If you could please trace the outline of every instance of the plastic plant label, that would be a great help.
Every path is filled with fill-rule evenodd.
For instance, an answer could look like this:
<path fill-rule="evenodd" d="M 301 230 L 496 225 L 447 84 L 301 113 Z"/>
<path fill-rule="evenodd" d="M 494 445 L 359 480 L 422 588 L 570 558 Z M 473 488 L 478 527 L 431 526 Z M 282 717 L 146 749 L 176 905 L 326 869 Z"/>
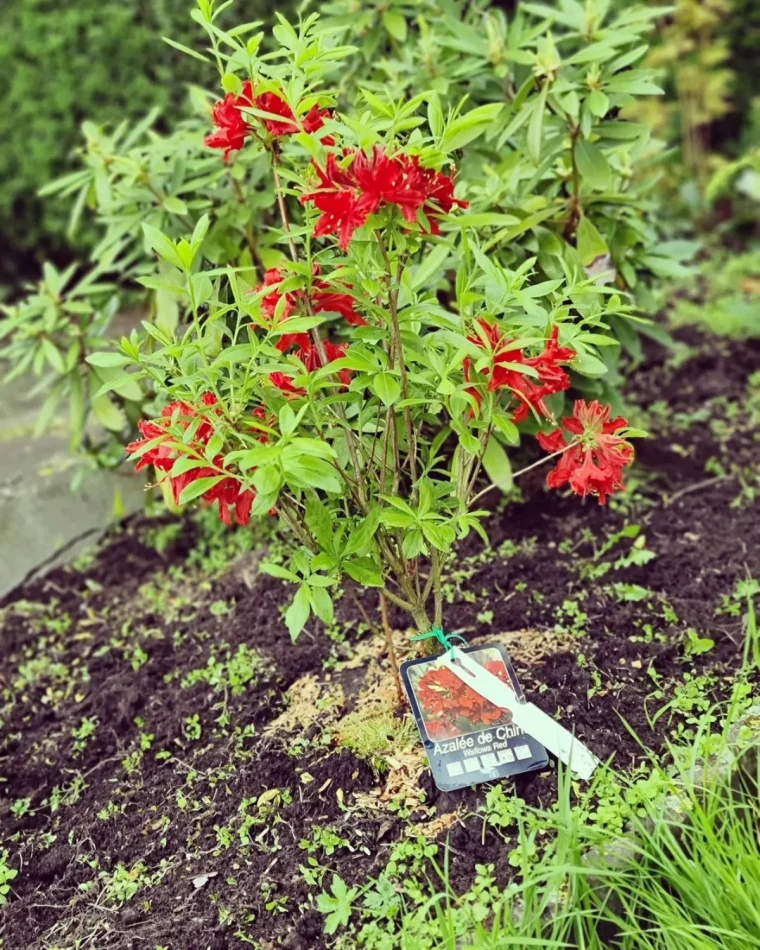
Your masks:
<path fill-rule="evenodd" d="M 513 722 L 535 739 L 583 779 L 589 779 L 600 761 L 579 739 L 532 703 L 525 702 L 525 700 L 513 707 Z M 494 675 L 495 670 L 472 661 L 469 652 L 454 647 L 441 658 L 442 666 L 479 695 L 493 704 L 501 705 L 510 701 L 511 693 L 500 677 Z"/>
<path fill-rule="evenodd" d="M 442 791 L 450 791 L 476 784 L 546 767 L 549 759 L 544 748 L 515 722 L 514 710 L 526 701 L 506 651 L 499 643 L 458 650 L 474 666 L 488 671 L 505 690 L 497 705 L 476 692 L 447 666 L 444 656 L 420 658 L 405 662 L 401 668 L 402 678 L 430 764 L 435 783 Z"/>

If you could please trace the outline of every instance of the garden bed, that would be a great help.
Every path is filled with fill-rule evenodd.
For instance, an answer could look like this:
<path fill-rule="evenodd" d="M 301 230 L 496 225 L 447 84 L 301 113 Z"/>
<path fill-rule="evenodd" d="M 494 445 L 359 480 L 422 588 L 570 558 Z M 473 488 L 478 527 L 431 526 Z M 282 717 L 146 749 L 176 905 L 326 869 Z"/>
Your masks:
<path fill-rule="evenodd" d="M 95 557 L 16 590 L 3 601 L 0 685 L 3 689 L 0 827 L 10 865 L 18 870 L 5 911 L 3 948 L 72 947 L 114 948 L 280 946 L 309 949 L 330 946 L 316 902 L 335 872 L 351 887 L 381 873 L 398 842 L 421 834 L 440 844 L 450 841 L 450 883 L 460 893 L 472 885 L 478 865 L 494 864 L 493 877 L 501 887 L 514 875 L 510 840 L 483 822 L 487 787 L 447 794 L 436 791 L 407 723 L 394 716 L 393 683 L 380 637 L 371 634 L 350 591 L 339 602 L 338 621 L 328 635 L 313 621 L 293 645 L 280 615 L 293 592 L 284 582 L 256 571 L 258 548 L 233 559 L 189 517 L 180 523 L 138 517 L 116 529 Z M 719 341 L 685 329 L 674 352 L 652 343 L 627 388 L 634 418 L 653 435 L 640 444 L 631 489 L 606 508 L 544 493 L 540 468 L 521 482 L 522 502 L 494 512 L 487 525 L 491 551 L 474 537 L 463 546 L 447 579 L 446 627 L 474 641 L 506 643 L 528 698 L 574 731 L 599 756 L 630 772 L 675 735 L 687 732 L 714 700 L 726 697 L 743 658 L 741 581 L 760 577 L 760 524 L 755 503 L 760 462 L 760 343 Z M 548 808 L 557 797 L 557 772 L 554 768 L 515 780 L 514 795 Z M 377 603 L 371 592 L 363 596 L 363 611 L 375 618 Z M 379 726 L 368 728 L 360 714 L 377 709 Z M 402 631 L 395 638 L 402 656 L 410 650 Z"/>

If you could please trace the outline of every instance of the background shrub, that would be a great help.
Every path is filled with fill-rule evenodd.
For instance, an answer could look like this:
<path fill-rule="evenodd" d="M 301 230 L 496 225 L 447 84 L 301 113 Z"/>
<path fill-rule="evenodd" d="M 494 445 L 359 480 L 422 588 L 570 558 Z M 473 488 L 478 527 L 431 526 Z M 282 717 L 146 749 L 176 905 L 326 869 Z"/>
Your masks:
<path fill-rule="evenodd" d="M 186 96 L 186 83 L 207 81 L 210 74 L 204 64 L 166 45 L 160 37 L 167 36 L 191 46 L 202 46 L 202 30 L 189 18 L 187 0 L 22 0 L 10 0 L 0 5 L 0 62 L 7 65 L 0 75 L 0 242 L 5 250 L 0 260 L 0 285 L 18 286 L 20 281 L 37 275 L 42 259 L 67 257 L 66 225 L 70 209 L 63 202 L 43 202 L 35 195 L 39 188 L 74 165 L 73 154 L 81 139 L 80 125 L 84 120 L 113 125 L 125 118 L 136 120 L 158 105 L 165 128 L 170 130 Z M 267 11 L 263 0 L 246 3 L 246 15 L 253 18 Z M 76 237 L 80 244 L 88 242 L 86 233 Z"/>

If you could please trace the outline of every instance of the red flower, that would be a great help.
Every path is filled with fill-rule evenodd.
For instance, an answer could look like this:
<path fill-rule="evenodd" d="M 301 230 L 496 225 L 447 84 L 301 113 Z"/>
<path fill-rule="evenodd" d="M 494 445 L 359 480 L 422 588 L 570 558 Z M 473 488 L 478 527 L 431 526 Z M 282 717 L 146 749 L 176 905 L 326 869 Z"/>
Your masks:
<path fill-rule="evenodd" d="M 284 306 L 282 318 L 285 319 L 292 314 L 295 308 L 295 299 L 293 293 L 281 293 L 277 288 L 285 279 L 285 275 L 277 268 L 270 268 L 265 273 L 264 283 L 256 286 L 250 293 L 258 293 L 270 286 L 276 288 L 262 298 L 261 305 L 263 312 L 273 319 L 280 300 L 285 296 L 286 302 Z"/>
<path fill-rule="evenodd" d="M 206 137 L 205 142 L 211 148 L 225 148 L 225 161 L 229 158 L 230 152 L 242 149 L 253 128 L 240 110 L 254 108 L 281 118 L 261 119 L 268 133 L 274 137 L 294 134 L 302 130 L 308 133 L 317 132 L 324 124 L 324 118 L 330 115 L 329 110 L 322 110 L 316 105 L 299 121 L 286 101 L 275 92 L 265 92 L 259 95 L 254 94 L 252 83 L 249 79 L 244 83 L 240 96 L 228 93 L 223 100 L 214 105 L 212 117 L 218 131 Z M 325 144 L 334 144 L 332 139 L 326 137 Z"/>
<path fill-rule="evenodd" d="M 229 159 L 231 152 L 242 149 L 248 136 L 252 132 L 252 128 L 242 113 L 241 108 L 253 106 L 253 98 L 252 85 L 250 81 L 245 81 L 240 97 L 231 92 L 226 94 L 225 98 L 214 105 L 212 113 L 213 122 L 217 127 L 218 131 L 207 136 L 204 141 L 206 145 L 212 148 L 223 148 L 225 161 Z"/>
<path fill-rule="evenodd" d="M 324 124 L 324 118 L 330 115 L 329 110 L 320 110 L 318 106 L 314 105 L 307 115 L 303 117 L 299 126 L 298 121 L 292 110 L 285 100 L 273 92 L 265 92 L 255 98 L 255 107 L 262 111 L 282 117 L 282 121 L 271 119 L 264 120 L 268 132 L 275 137 L 279 137 L 296 133 L 302 130 L 308 133 L 317 132 Z"/>
<path fill-rule="evenodd" d="M 355 300 L 350 294 L 333 291 L 329 283 L 322 281 L 317 281 L 311 299 L 313 312 L 335 312 L 341 314 L 350 325 L 355 326 L 368 325 L 366 320 L 354 309 Z M 348 290 L 353 289 L 352 285 L 346 284 Z"/>
<path fill-rule="evenodd" d="M 310 299 L 312 312 L 335 312 L 341 314 L 349 324 L 354 326 L 367 325 L 367 321 L 354 309 L 354 298 L 349 294 L 335 291 L 328 282 L 320 280 L 314 283 Z M 262 311 L 273 320 L 278 304 L 285 296 L 281 320 L 285 320 L 293 314 L 299 302 L 307 300 L 306 290 L 299 290 L 282 294 L 276 287 L 286 278 L 279 269 L 273 268 L 266 271 L 264 284 L 256 286 L 253 292 L 260 292 L 270 286 L 276 288 L 262 298 Z M 308 338 L 304 333 L 282 335 L 275 346 L 279 350 L 284 353 L 294 344 L 302 344 Z M 346 285 L 348 290 L 352 289 L 352 285 Z M 317 266 L 314 273 L 318 273 Z"/>
<path fill-rule="evenodd" d="M 301 345 L 295 353 L 301 360 L 308 371 L 312 372 L 326 364 L 343 357 L 348 344 L 335 344 L 328 340 L 321 341 L 321 346 L 325 358 L 324 363 L 320 354 L 320 349 L 310 338 L 308 343 Z M 343 369 L 338 372 L 338 377 L 346 389 L 350 383 L 352 372 L 348 369 Z"/>
<path fill-rule="evenodd" d="M 221 454 L 215 457 L 212 464 L 199 466 L 173 476 L 171 471 L 178 457 L 186 455 L 188 447 L 195 456 L 201 456 L 214 431 L 214 424 L 205 414 L 195 430 L 189 445 L 185 445 L 167 430 L 173 423 L 186 430 L 200 414 L 188 403 L 180 401 L 166 405 L 159 420 L 140 420 L 138 427 L 145 438 L 128 444 L 126 451 L 132 455 L 154 439 L 162 437 L 162 442 L 142 454 L 136 467 L 138 471 L 149 465 L 167 473 L 176 503 L 178 503 L 185 488 L 198 479 L 215 476 L 228 471 L 224 469 L 224 458 Z M 221 519 L 230 525 L 233 516 L 240 525 L 248 523 L 255 493 L 252 489 L 243 489 L 240 480 L 231 472 L 200 497 L 208 503 L 218 502 Z M 206 393 L 201 398 L 202 406 L 209 408 L 217 405 L 217 397 L 212 393 Z M 253 410 L 253 415 L 271 425 L 275 421 L 260 407 Z M 268 442 L 268 433 L 262 431 L 259 441 Z M 221 413 L 217 407 L 213 414 Z"/>
<path fill-rule="evenodd" d="M 628 426 L 627 421 L 622 416 L 609 420 L 611 406 L 603 406 L 597 401 L 577 400 L 575 404 L 573 416 L 563 418 L 561 426 L 573 435 L 569 442 L 561 428 L 546 434 L 538 433 L 537 438 L 541 446 L 549 452 L 559 451 L 571 445 L 560 457 L 557 464 L 547 477 L 547 486 L 557 488 L 569 482 L 571 489 L 581 496 L 597 495 L 601 504 L 605 504 L 607 496 L 623 488 L 622 469 L 633 462 L 634 452 L 630 443 L 614 433 Z"/>
<path fill-rule="evenodd" d="M 454 181 L 452 177 L 428 168 L 423 168 L 419 166 L 417 157 L 415 156 L 418 173 L 422 181 L 422 189 L 425 194 L 425 202 L 423 210 L 431 225 L 432 234 L 438 234 L 440 230 L 437 218 L 441 213 L 449 214 L 455 206 L 467 209 L 469 202 L 454 197 Z"/>
<path fill-rule="evenodd" d="M 395 204 L 409 223 L 416 222 L 419 212 L 423 211 L 430 221 L 432 230 L 437 231 L 436 217 L 443 213 L 449 213 L 455 205 L 466 207 L 468 203 L 453 196 L 454 183 L 452 177 L 420 165 L 418 157 L 399 153 L 390 157 L 383 148 L 375 146 L 370 156 L 360 150 L 346 150 L 343 165 L 331 153 L 324 170 L 314 164 L 319 183 L 316 189 L 301 196 L 303 204 L 312 202 L 321 213 L 314 232 L 317 237 L 337 233 L 341 250 L 346 250 L 356 229 L 364 225 L 369 215 L 378 211 L 385 205 Z M 342 167 L 347 159 L 353 159 L 348 167 Z"/>
<path fill-rule="evenodd" d="M 475 344 L 491 351 L 492 363 L 487 389 L 492 392 L 508 389 L 518 402 L 513 412 L 513 421 L 518 422 L 524 421 L 531 409 L 549 418 L 550 414 L 543 397 L 568 389 L 570 385 L 570 377 L 560 364 L 572 361 L 576 355 L 574 350 L 558 345 L 559 326 L 554 325 L 549 340 L 541 354 L 535 357 L 526 358 L 521 350 L 513 347 L 513 342 L 504 336 L 497 325 L 480 320 L 479 325 L 485 340 L 477 333 L 467 338 Z M 531 367 L 538 373 L 538 380 L 523 373 L 506 364 L 517 364 Z M 477 388 L 473 387 L 467 390 L 480 404 L 483 396 Z M 470 380 L 471 360 L 467 358 L 464 364 L 465 379 Z"/>
<path fill-rule="evenodd" d="M 249 522 L 252 505 L 255 498 L 255 491 L 250 488 L 243 490 L 241 483 L 238 479 L 231 477 L 226 477 L 201 496 L 206 501 L 211 504 L 218 501 L 220 517 L 228 525 L 232 523 L 232 513 L 238 525 L 245 525 Z M 221 467 L 223 460 L 221 456 L 214 460 L 217 466 Z"/>
<path fill-rule="evenodd" d="M 294 386 L 292 381 L 293 377 L 287 376 L 281 372 L 272 372 L 269 376 L 271 382 L 287 396 L 305 396 L 307 390 Z"/>
<path fill-rule="evenodd" d="M 344 356 L 347 344 L 335 344 L 328 340 L 321 341 L 321 347 L 325 357 L 324 364 L 321 358 L 319 348 L 313 340 L 307 335 L 303 334 L 303 341 L 299 343 L 295 354 L 302 362 L 307 372 L 313 372 L 325 365 Z M 306 389 L 294 386 L 292 381 L 293 377 L 280 372 L 273 372 L 269 377 L 271 382 L 287 396 L 306 396 Z M 337 375 L 344 388 L 349 386 L 352 374 L 350 369 L 340 369 Z"/>
<path fill-rule="evenodd" d="M 370 212 L 368 205 L 364 202 L 351 169 L 347 171 L 340 166 L 334 154 L 329 154 L 324 172 L 317 164 L 313 162 L 319 181 L 319 186 L 316 190 L 303 194 L 301 200 L 303 204 L 310 202 L 322 213 L 313 231 L 316 238 L 334 233 L 338 233 L 340 249 L 346 251 L 355 230 L 364 225 Z"/>

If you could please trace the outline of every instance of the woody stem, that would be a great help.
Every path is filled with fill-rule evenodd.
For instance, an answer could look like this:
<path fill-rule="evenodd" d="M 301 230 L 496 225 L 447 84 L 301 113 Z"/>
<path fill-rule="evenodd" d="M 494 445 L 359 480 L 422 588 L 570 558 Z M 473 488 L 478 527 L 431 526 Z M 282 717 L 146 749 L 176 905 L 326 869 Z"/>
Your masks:
<path fill-rule="evenodd" d="M 376 235 L 382 256 L 387 270 L 389 294 L 389 307 L 391 318 L 395 355 L 398 361 L 402 393 L 405 402 L 409 398 L 408 383 L 398 313 L 398 286 L 393 287 L 393 271 L 390 259 L 381 233 L 377 230 Z M 413 501 L 416 494 L 417 470 L 416 449 L 416 440 L 409 406 L 405 405 L 403 411 L 407 436 L 411 479 L 413 487 Z"/>
<path fill-rule="evenodd" d="M 386 595 L 382 590 L 380 593 L 380 603 L 383 627 L 386 641 L 388 649 L 388 653 L 394 676 L 399 704 L 403 702 L 403 694 L 397 658 L 393 641 L 392 629 L 389 622 Z"/>

